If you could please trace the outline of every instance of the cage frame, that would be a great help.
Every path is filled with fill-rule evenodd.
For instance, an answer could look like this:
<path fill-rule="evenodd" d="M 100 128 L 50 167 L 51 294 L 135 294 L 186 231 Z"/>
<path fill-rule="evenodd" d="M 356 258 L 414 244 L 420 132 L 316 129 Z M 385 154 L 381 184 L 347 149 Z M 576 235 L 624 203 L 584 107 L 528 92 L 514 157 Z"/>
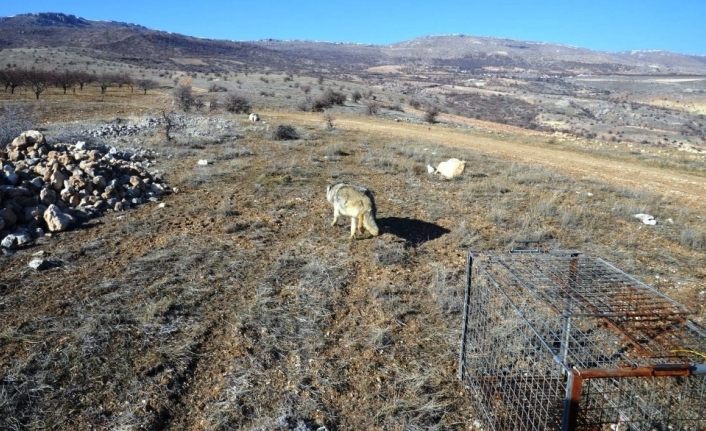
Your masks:
<path fill-rule="evenodd" d="M 567 363 L 567 351 L 569 343 L 567 338 L 567 343 L 561 346 L 559 355 L 553 353 L 551 348 L 545 342 L 544 347 L 552 354 L 554 362 L 560 366 L 565 380 L 565 392 L 562 404 L 561 425 L 558 429 L 570 431 L 579 429 L 578 419 L 582 401 L 582 392 L 586 383 L 600 379 L 624 379 L 654 377 L 675 377 L 688 378 L 696 376 L 706 382 L 706 356 L 702 356 L 703 362 L 698 362 L 685 359 L 615 367 L 591 367 L 573 366 Z M 571 280 L 575 277 L 579 256 L 595 260 L 636 287 L 653 296 L 668 307 L 673 307 L 669 312 L 671 317 L 678 321 L 704 341 L 700 346 L 706 346 L 706 331 L 688 318 L 693 314 L 687 309 L 661 292 L 626 273 L 601 258 L 594 258 L 575 250 L 557 250 L 550 252 L 539 247 L 529 249 L 527 240 L 525 247 L 512 250 L 508 253 L 481 253 L 468 250 L 466 261 L 466 269 L 463 313 L 458 368 L 458 377 L 466 388 L 470 388 L 466 359 L 468 348 L 469 320 L 471 308 L 474 263 L 481 255 L 520 255 L 541 256 L 555 253 L 569 259 L 569 267 L 568 282 L 570 291 Z M 613 321 L 609 313 L 594 312 L 596 317 L 604 320 L 607 326 L 629 339 L 630 334 Z M 495 289 L 503 290 L 486 271 L 485 276 L 489 277 Z M 570 325 L 571 313 L 565 324 Z M 706 429 L 706 417 L 703 427 L 698 429 Z M 541 341 L 542 336 L 536 333 Z M 634 345 L 640 347 L 639 342 Z M 706 409 L 702 404 L 701 409 Z M 661 317 L 658 312 L 657 318 Z"/>

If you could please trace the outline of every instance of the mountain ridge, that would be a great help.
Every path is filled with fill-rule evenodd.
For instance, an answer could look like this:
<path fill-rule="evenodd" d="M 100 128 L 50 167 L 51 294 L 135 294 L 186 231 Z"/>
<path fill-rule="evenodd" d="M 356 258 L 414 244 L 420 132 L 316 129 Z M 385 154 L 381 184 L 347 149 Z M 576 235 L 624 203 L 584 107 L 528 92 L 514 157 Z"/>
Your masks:
<path fill-rule="evenodd" d="M 115 21 L 97 21 L 58 12 L 20 14 L 0 19 L 0 49 L 50 47 L 86 48 L 100 51 L 107 57 L 113 56 L 117 59 L 153 59 L 162 66 L 176 57 L 200 57 L 214 59 L 209 66 L 216 69 L 225 65 L 215 65 L 219 60 L 232 61 L 273 69 L 311 69 L 315 66 L 325 69 L 343 71 L 359 71 L 386 64 L 419 65 L 449 69 L 472 73 L 519 73 L 576 75 L 581 74 L 706 74 L 706 56 L 683 54 L 661 50 L 640 50 L 608 52 L 562 44 L 463 34 L 441 35 L 428 35 L 390 44 L 368 44 L 353 42 L 329 42 L 325 41 L 264 39 L 253 41 L 239 41 L 197 37 L 171 32 L 150 29 L 142 25 Z"/>

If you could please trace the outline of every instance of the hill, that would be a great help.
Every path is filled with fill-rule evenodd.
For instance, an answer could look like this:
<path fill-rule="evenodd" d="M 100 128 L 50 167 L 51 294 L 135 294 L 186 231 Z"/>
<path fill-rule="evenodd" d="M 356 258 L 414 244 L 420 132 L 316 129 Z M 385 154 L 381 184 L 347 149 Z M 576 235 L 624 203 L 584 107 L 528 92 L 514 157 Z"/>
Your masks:
<path fill-rule="evenodd" d="M 438 67 L 464 72 L 494 72 L 561 75 L 623 73 L 630 74 L 706 74 L 706 57 L 685 55 L 667 52 L 645 52 L 611 53 L 553 44 L 461 35 L 424 37 L 389 45 L 365 45 L 350 43 L 334 43 L 307 41 L 287 41 L 269 40 L 242 42 L 205 39 L 149 29 L 140 25 L 111 21 L 95 21 L 60 13 L 39 13 L 0 18 L 0 49 L 19 48 L 57 47 L 94 50 L 99 58 L 163 67 L 170 65 L 184 66 L 180 58 L 196 57 L 208 60 L 203 64 L 191 64 L 190 68 L 201 71 L 230 70 L 246 67 L 265 67 L 276 70 L 323 70 L 356 72 L 370 67 L 394 63 L 414 67 Z"/>

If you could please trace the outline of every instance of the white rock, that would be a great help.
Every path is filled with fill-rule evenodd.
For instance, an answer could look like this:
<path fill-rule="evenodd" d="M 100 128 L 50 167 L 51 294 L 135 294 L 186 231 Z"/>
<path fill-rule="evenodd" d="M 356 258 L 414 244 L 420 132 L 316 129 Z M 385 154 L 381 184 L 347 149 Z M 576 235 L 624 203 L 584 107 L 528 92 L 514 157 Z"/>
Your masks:
<path fill-rule="evenodd" d="M 14 234 L 10 234 L 6 236 L 5 237 L 1 242 L 2 247 L 7 248 L 11 248 L 15 245 L 16 237 Z"/>
<path fill-rule="evenodd" d="M 436 172 L 435 168 L 432 166 L 428 164 L 427 165 L 427 172 L 430 174 L 432 174 Z"/>
<path fill-rule="evenodd" d="M 49 182 L 56 191 L 61 191 L 64 187 L 64 183 L 66 179 L 65 175 L 61 172 L 57 170 L 51 174 Z"/>
<path fill-rule="evenodd" d="M 197 165 L 199 165 L 204 166 L 209 164 L 209 161 L 205 159 L 200 159 L 199 161 L 198 159 Z"/>
<path fill-rule="evenodd" d="M 84 150 L 86 146 L 86 143 L 83 141 L 79 141 L 75 144 L 74 148 L 77 150 Z"/>
<path fill-rule="evenodd" d="M 158 204 L 158 208 L 164 208 L 166 207 L 166 203 L 162 202 Z"/>
<path fill-rule="evenodd" d="M 452 179 L 461 175 L 465 168 L 465 161 L 454 158 L 448 160 L 440 163 L 439 164 L 436 171 L 444 177 L 448 179 Z"/>
<path fill-rule="evenodd" d="M 43 270 L 48 268 L 51 266 L 49 261 L 46 260 L 39 257 L 34 257 L 36 258 L 32 258 L 28 264 L 28 268 L 29 267 L 35 270 Z"/>
<path fill-rule="evenodd" d="M 56 232 L 63 231 L 69 228 L 74 222 L 73 217 L 67 214 L 63 213 L 60 208 L 52 203 L 45 211 L 43 217 L 47 225 L 48 229 L 52 232 Z"/>
<path fill-rule="evenodd" d="M 657 223 L 656 219 L 651 215 L 647 214 L 639 213 L 638 214 L 634 214 L 634 217 L 642 221 L 643 224 L 650 225 L 656 225 Z"/>

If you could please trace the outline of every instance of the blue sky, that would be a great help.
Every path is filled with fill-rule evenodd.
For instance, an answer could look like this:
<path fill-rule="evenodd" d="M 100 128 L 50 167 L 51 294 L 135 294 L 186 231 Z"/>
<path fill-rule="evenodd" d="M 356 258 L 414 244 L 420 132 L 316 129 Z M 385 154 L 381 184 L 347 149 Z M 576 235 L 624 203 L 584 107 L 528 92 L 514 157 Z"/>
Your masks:
<path fill-rule="evenodd" d="M 0 16 L 47 11 L 70 13 L 90 19 L 123 21 L 140 24 L 151 28 L 216 39 L 251 40 L 268 38 L 337 41 L 383 44 L 401 41 L 424 35 L 461 33 L 470 35 L 504 37 L 522 40 L 558 43 L 610 51 L 641 49 L 661 49 L 684 53 L 706 55 L 706 0 L 658 1 L 654 0 L 514 1 L 453 1 L 449 0 L 405 1 L 366 0 L 348 1 L 291 1 L 259 0 L 237 1 L 181 1 L 124 0 L 115 2 L 91 0 L 61 1 L 39 0 L 0 0 Z"/>

